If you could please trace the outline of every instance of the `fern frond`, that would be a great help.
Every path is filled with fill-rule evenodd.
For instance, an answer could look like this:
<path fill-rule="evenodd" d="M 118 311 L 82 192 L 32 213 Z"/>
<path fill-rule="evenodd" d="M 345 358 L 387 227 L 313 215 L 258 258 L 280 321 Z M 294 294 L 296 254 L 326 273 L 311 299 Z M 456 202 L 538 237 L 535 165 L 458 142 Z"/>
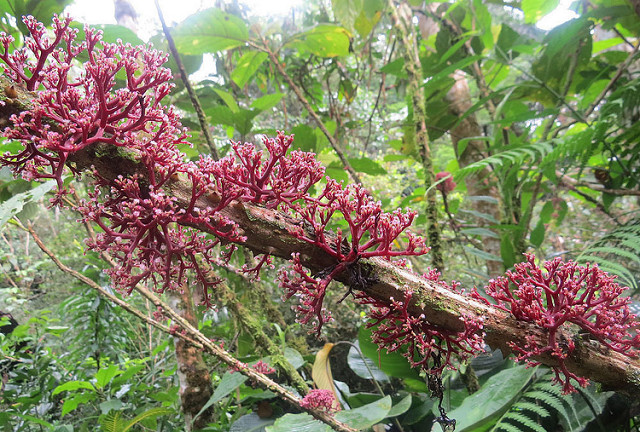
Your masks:
<path fill-rule="evenodd" d="M 122 430 L 117 432 L 125 432 L 127 431 L 136 424 L 143 420 L 147 418 L 160 416 L 161 415 L 169 414 L 174 411 L 168 408 L 158 407 L 160 408 L 152 408 L 140 414 L 126 424 Z"/>
<path fill-rule="evenodd" d="M 501 423 L 492 430 L 495 431 L 518 432 L 522 432 L 522 430 L 518 427 L 517 426 L 510 423 Z"/>
<path fill-rule="evenodd" d="M 110 411 L 100 422 L 103 432 L 117 432 L 121 431 L 124 422 L 121 418 L 121 412 L 117 411 Z"/>
<path fill-rule="evenodd" d="M 551 416 L 551 414 L 544 406 L 531 402 L 527 400 L 522 400 L 513 405 L 513 410 L 527 410 L 533 412 L 543 418 Z M 526 394 L 523 396 L 526 397 Z"/>
<path fill-rule="evenodd" d="M 503 148 L 500 152 L 479 161 L 473 163 L 457 171 L 455 175 L 457 181 L 471 174 L 482 170 L 490 166 L 494 167 L 499 167 L 507 164 L 508 166 L 521 165 L 526 160 L 533 162 L 539 161 L 554 149 L 551 144 L 547 142 L 539 142 L 532 145 L 514 147 L 511 146 Z"/>
<path fill-rule="evenodd" d="M 502 421 L 507 421 L 516 422 L 525 426 L 528 428 L 532 429 L 537 432 L 545 432 L 545 429 L 532 419 L 520 412 L 510 411 L 503 417 Z"/>

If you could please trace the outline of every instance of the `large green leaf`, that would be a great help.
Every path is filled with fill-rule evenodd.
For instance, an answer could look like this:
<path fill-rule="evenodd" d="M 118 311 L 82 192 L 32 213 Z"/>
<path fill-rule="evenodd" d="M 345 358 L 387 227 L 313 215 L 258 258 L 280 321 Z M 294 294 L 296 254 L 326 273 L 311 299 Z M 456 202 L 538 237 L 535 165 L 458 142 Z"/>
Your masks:
<path fill-rule="evenodd" d="M 95 387 L 91 383 L 87 381 L 71 381 L 62 384 L 58 386 L 53 390 L 52 395 L 53 396 L 64 391 L 72 391 L 80 389 L 86 389 L 90 390 L 95 391 Z"/>
<path fill-rule="evenodd" d="M 358 172 L 361 172 L 372 175 L 382 175 L 387 174 L 386 170 L 375 161 L 367 157 L 363 157 L 359 158 L 351 158 L 348 160 L 353 169 Z"/>
<path fill-rule="evenodd" d="M 251 107 L 261 112 L 266 111 L 276 106 L 281 100 L 285 95 L 282 93 L 275 93 L 271 94 L 267 94 L 256 99 L 251 103 Z"/>
<path fill-rule="evenodd" d="M 536 22 L 556 8 L 560 0 L 522 0 L 521 5 L 523 11 L 525 16 L 525 22 L 531 24 Z"/>
<path fill-rule="evenodd" d="M 266 432 L 331 432 L 333 428 L 315 419 L 310 415 L 306 413 L 302 413 L 300 414 L 287 414 L 277 419 L 273 425 L 266 427 Z"/>
<path fill-rule="evenodd" d="M 320 57 L 330 57 L 345 56 L 349 54 L 350 40 L 350 33 L 343 27 L 326 24 L 321 24 L 305 32 L 295 35 L 289 44 Z"/>
<path fill-rule="evenodd" d="M 384 372 L 378 368 L 377 364 L 371 359 L 361 354 L 358 347 L 352 346 L 349 351 L 347 359 L 348 365 L 355 374 L 364 379 L 374 379 L 378 381 L 389 381 L 389 377 Z"/>
<path fill-rule="evenodd" d="M 378 351 L 378 346 L 371 341 L 372 329 L 368 329 L 361 325 L 358 338 L 360 348 L 365 356 L 369 358 L 384 372 L 391 377 L 405 378 L 419 381 L 423 381 L 416 369 L 412 368 L 407 359 L 398 351 L 389 353 L 383 349 Z"/>
<path fill-rule="evenodd" d="M 470 431 L 481 425 L 488 425 L 509 409 L 515 399 L 529 381 L 535 372 L 536 368 L 529 368 L 525 365 L 515 367 L 504 370 L 489 378 L 479 391 L 464 399 L 461 405 L 447 414 L 449 418 L 457 420 L 456 432 Z"/>
<path fill-rule="evenodd" d="M 336 419 L 358 430 L 366 429 L 378 423 L 387 417 L 392 407 L 391 396 L 386 396 L 378 400 L 355 409 L 340 411 L 335 414 Z M 303 413 L 301 414 L 287 414 L 277 420 L 274 425 L 266 428 L 267 432 L 328 432 L 332 430 L 329 426 L 315 419 L 308 414 Z"/>
<path fill-rule="evenodd" d="M 95 399 L 97 394 L 93 393 L 80 393 L 72 396 L 66 399 L 63 404 L 61 413 L 61 417 L 63 417 L 70 412 L 75 410 L 81 404 L 83 404 Z"/>
<path fill-rule="evenodd" d="M 229 372 L 226 372 L 211 397 L 194 418 L 194 420 L 213 404 L 221 400 L 245 382 L 248 378 L 244 375 L 238 372 L 233 373 Z"/>
<path fill-rule="evenodd" d="M 365 429 L 370 427 L 386 418 L 392 407 L 392 403 L 390 395 L 364 406 L 351 410 L 338 411 L 335 415 L 336 419 L 349 425 L 357 429 Z"/>
<path fill-rule="evenodd" d="M 240 88 L 244 87 L 251 78 L 267 58 L 268 54 L 263 52 L 253 51 L 248 51 L 242 56 L 231 74 L 231 78 Z"/>
<path fill-rule="evenodd" d="M 117 375 L 120 371 L 117 365 L 111 364 L 109 367 L 98 370 L 95 376 L 96 380 L 96 386 L 98 389 L 103 388 Z"/>
<path fill-rule="evenodd" d="M 0 228 L 11 218 L 21 212 L 27 203 L 36 202 L 39 200 L 48 192 L 54 188 L 56 184 L 55 180 L 50 180 L 32 189 L 16 195 L 5 201 L 0 204 Z"/>
<path fill-rule="evenodd" d="M 248 28 L 244 21 L 236 16 L 215 8 L 211 8 L 199 12 L 189 17 L 176 27 L 172 34 L 178 50 L 181 54 L 201 54 L 209 52 L 217 52 L 242 46 L 248 39 Z"/>

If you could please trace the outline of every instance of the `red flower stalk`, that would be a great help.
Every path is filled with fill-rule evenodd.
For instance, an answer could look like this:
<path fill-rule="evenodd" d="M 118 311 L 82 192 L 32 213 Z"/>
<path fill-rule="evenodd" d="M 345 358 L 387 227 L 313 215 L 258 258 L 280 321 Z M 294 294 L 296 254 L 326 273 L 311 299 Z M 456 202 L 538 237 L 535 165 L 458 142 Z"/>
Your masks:
<path fill-rule="evenodd" d="M 454 360 L 464 360 L 484 351 L 483 326 L 481 320 L 465 315 L 461 317 L 464 328 L 461 332 L 448 331 L 432 324 L 425 315 L 415 316 L 409 313 L 408 309 L 414 293 L 408 290 L 403 301 L 399 301 L 392 298 L 390 304 L 372 298 L 360 293 L 355 296 L 361 304 L 367 304 L 373 306 L 368 316 L 372 319 L 366 326 L 373 329 L 373 340 L 381 349 L 385 349 L 389 352 L 399 351 L 406 357 L 412 366 L 421 368 L 430 374 L 440 375 L 445 367 L 454 367 Z M 431 269 L 424 277 L 452 291 L 457 291 L 458 284 L 454 282 L 450 285 L 440 279 L 440 273 Z"/>
<path fill-rule="evenodd" d="M 534 323 L 547 331 L 547 344 L 542 345 L 533 338 L 528 338 L 524 347 L 511 342 L 510 346 L 520 359 L 532 365 L 540 364 L 532 358 L 547 353 L 555 358 L 559 364 L 554 369 L 556 381 L 562 383 L 564 393 L 575 391 L 572 380 L 585 387 L 588 381 L 572 373 L 566 368 L 565 360 L 574 351 L 576 340 L 558 338 L 561 328 L 574 324 L 609 349 L 631 357 L 637 357 L 640 346 L 640 335 L 633 332 L 640 324 L 628 308 L 629 299 L 621 296 L 626 289 L 615 282 L 615 278 L 593 265 L 582 266 L 572 261 L 564 262 L 559 258 L 543 263 L 543 269 L 537 266 L 533 255 L 525 253 L 526 261 L 515 266 L 515 270 L 507 272 L 506 276 L 491 280 L 485 289 L 487 294 L 497 301 L 497 307 L 510 312 L 516 319 Z M 479 299 L 483 298 L 475 291 L 474 296 Z"/>
<path fill-rule="evenodd" d="M 411 211 L 403 212 L 399 209 L 391 213 L 383 212 L 379 201 L 375 201 L 361 185 L 349 185 L 344 187 L 332 179 L 327 179 L 327 183 L 319 198 L 307 197 L 304 201 L 291 204 L 290 208 L 307 223 L 292 233 L 295 237 L 317 246 L 336 259 L 336 265 L 328 269 L 315 277 L 310 277 L 302 266 L 298 255 L 294 255 L 291 270 L 281 272 L 281 285 L 286 289 L 285 298 L 300 297 L 302 302 L 297 311 L 303 315 L 299 321 L 306 324 L 314 314 L 315 331 L 319 332 L 328 315 L 323 312 L 322 305 L 326 289 L 334 278 L 362 258 L 381 257 L 388 259 L 402 256 L 421 255 L 427 252 L 423 239 L 407 231 L 417 213 Z M 338 220 L 346 222 L 345 231 L 338 227 L 334 236 L 328 235 L 328 228 Z M 395 250 L 393 245 L 403 234 L 408 242 L 403 250 Z"/>

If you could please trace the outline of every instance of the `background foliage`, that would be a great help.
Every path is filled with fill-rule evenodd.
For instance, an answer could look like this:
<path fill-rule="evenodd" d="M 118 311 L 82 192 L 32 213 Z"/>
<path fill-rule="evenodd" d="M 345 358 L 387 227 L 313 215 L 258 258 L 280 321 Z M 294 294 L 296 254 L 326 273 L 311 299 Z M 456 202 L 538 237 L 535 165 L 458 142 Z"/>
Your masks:
<path fill-rule="evenodd" d="M 629 1 L 574 2 L 575 17 L 547 32 L 534 25 L 558 3 L 463 0 L 438 4 L 413 0 L 396 7 L 412 17 L 417 36 L 431 151 L 430 160 L 435 172 L 450 172 L 458 184 L 454 190 L 437 194 L 438 214 L 444 247 L 444 278 L 480 288 L 491 278 L 522 260 L 522 252 L 595 263 L 615 274 L 637 297 L 640 266 L 640 226 L 637 213 L 640 181 L 638 39 L 640 20 Z M 414 229 L 426 234 L 425 204 L 431 184 L 415 139 L 414 117 L 402 48 L 387 3 L 381 0 L 308 1 L 285 16 L 258 17 L 240 3 L 222 3 L 197 12 L 170 30 L 189 74 L 208 64 L 194 83 L 219 154 L 227 154 L 230 140 L 259 143 L 262 135 L 274 136 L 278 129 L 295 134 L 295 147 L 317 153 L 331 177 L 350 183 L 355 175 L 387 209 L 410 207 L 420 212 Z M 74 281 L 61 275 L 9 218 L 32 219 L 56 255 L 103 286 L 108 286 L 99 257 L 83 250 L 84 231 L 69 212 L 47 210 L 41 199 L 52 187 L 14 179 L 0 170 L 0 301 L 2 312 L 11 313 L 20 325 L 0 340 L 3 385 L 0 397 L 0 431 L 184 430 L 172 342 Z M 344 290 L 337 286 L 328 301 L 336 320 L 326 325 L 319 340 L 295 323 L 289 304 L 282 303 L 274 274 L 263 275 L 259 290 L 232 271 L 221 269 L 238 302 L 249 306 L 270 339 L 284 350 L 286 360 L 310 382 L 329 381 L 343 402 L 342 420 L 358 427 L 418 431 L 437 428 L 438 401 L 430 398 L 423 378 L 399 355 L 376 352 L 359 310 L 347 302 L 337 304 Z M 445 374 L 444 408 L 460 430 L 638 430 L 638 403 L 591 386 L 571 396 L 562 395 L 544 367 L 525 369 L 492 352 Z M 243 377 L 209 361 L 215 392 L 207 404 L 215 410 L 207 430 L 304 430 L 327 429 L 307 415 L 294 413 L 271 393 L 251 386 Z M 223 342 L 244 362 L 254 362 L 268 355 L 228 306 L 198 313 L 199 325 L 204 334 Z M 2 29 L 20 40 L 25 29 L 16 17 L 28 13 L 47 23 L 70 2 L 2 0 Z M 183 149 L 190 157 L 209 152 L 185 84 L 177 79 L 172 99 L 190 130 L 195 147 Z M 105 39 L 141 43 L 139 36 L 122 25 L 104 25 Z M 415 270 L 425 272 L 430 264 L 430 256 L 410 261 Z M 150 40 L 167 51 L 166 36 L 159 30 Z M 137 297 L 127 299 L 152 314 L 154 310 Z M 2 141 L 0 151 L 11 150 L 14 143 Z M 174 60 L 168 63 L 179 77 Z"/>

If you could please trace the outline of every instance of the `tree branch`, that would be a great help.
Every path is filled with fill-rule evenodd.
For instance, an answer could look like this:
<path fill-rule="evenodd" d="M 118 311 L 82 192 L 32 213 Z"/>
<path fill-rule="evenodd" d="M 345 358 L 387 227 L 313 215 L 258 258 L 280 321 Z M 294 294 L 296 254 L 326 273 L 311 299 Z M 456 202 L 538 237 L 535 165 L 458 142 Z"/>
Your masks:
<path fill-rule="evenodd" d="M 414 316 L 426 316 L 433 325 L 459 333 L 464 327 L 461 316 L 465 315 L 483 320 L 487 343 L 494 348 L 500 348 L 505 354 L 510 351 L 509 344 L 525 346 L 530 338 L 545 346 L 548 336 L 547 331 L 530 323 L 518 321 L 505 312 L 433 283 L 407 269 L 398 267 L 382 258 L 360 259 L 353 270 L 368 275 L 366 286 L 349 278 L 350 272 L 344 272 L 335 277 L 355 290 L 361 290 L 371 297 L 387 303 L 394 299 L 406 298 L 406 291 L 414 292 L 407 310 Z M 316 273 L 336 264 L 334 258 L 321 248 L 297 238 L 290 233 L 299 229 L 299 222 L 284 213 L 245 202 L 236 201 L 223 209 L 220 213 L 238 226 L 247 240 L 237 242 L 259 253 L 266 253 L 287 259 L 294 253 L 299 253 L 301 263 Z M 564 331 L 558 339 L 573 340 L 576 346 L 574 351 L 564 362 L 571 372 L 602 383 L 604 388 L 621 391 L 636 397 L 640 394 L 640 362 Z M 97 143 L 75 154 L 70 160 L 77 172 L 97 168 L 103 178 L 116 179 L 119 175 L 126 176 L 142 173 L 141 163 L 132 150 L 125 155 L 111 149 L 108 144 Z M 298 398 L 269 379 L 262 376 L 247 366 L 242 367 L 240 362 L 205 337 L 189 324 L 169 310 L 167 314 L 177 323 L 184 327 L 187 335 L 201 344 L 206 350 L 269 388 L 291 403 L 297 404 Z M 192 195 L 190 182 L 176 174 L 165 187 L 183 209 L 189 207 Z M 195 205 L 200 208 L 216 207 L 218 197 L 211 194 L 199 199 Z M 145 290 L 137 290 L 155 305 L 162 307 L 163 303 L 156 295 Z M 546 365 L 556 365 L 556 361 L 549 353 L 533 358 Z M 16 108 L 17 99 L 10 99 L 3 108 Z M 311 413 L 323 421 L 335 421 L 329 415 L 321 418 L 319 413 Z M 192 225 L 198 229 L 210 233 L 206 226 Z M 332 238 L 328 232 L 325 237 Z"/>
<path fill-rule="evenodd" d="M 248 365 L 236 359 L 228 352 L 210 340 L 152 292 L 140 286 L 136 286 L 135 290 L 141 294 L 153 304 L 162 309 L 163 313 L 171 318 L 173 322 L 177 323 L 185 333 L 179 331 L 173 332 L 166 326 L 159 323 L 104 289 L 93 280 L 66 266 L 60 260 L 43 242 L 30 224 L 26 227 L 16 219 L 16 222 L 21 229 L 28 231 L 42 251 L 54 262 L 59 269 L 75 278 L 95 290 L 100 294 L 142 320 L 166 333 L 179 338 L 190 344 L 211 354 L 229 366 L 275 393 L 281 398 L 295 406 L 299 409 L 307 412 L 317 419 L 331 426 L 334 430 L 346 432 L 356 432 L 351 427 L 335 419 L 332 415 L 320 410 L 304 408 L 300 405 L 301 399 L 265 375 L 257 371 Z"/>

